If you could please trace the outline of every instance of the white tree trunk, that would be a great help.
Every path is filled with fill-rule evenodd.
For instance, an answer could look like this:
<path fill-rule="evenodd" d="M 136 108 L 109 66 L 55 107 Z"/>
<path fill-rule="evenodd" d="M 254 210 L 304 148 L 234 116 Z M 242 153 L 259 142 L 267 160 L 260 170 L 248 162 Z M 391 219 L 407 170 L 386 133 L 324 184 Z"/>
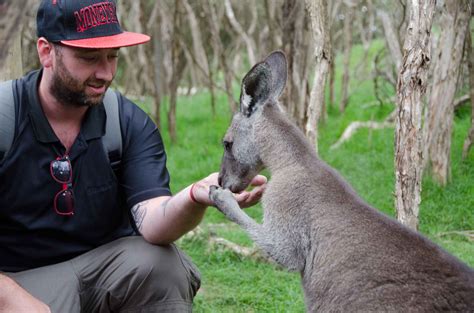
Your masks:
<path fill-rule="evenodd" d="M 21 36 L 23 23 L 27 17 L 22 7 L 30 5 L 29 1 L 22 2 L 20 1 L 7 0 L 0 4 L 0 81 L 18 78 L 23 74 L 21 46 Z"/>
<path fill-rule="evenodd" d="M 225 0 L 225 3 L 224 1 L 226 15 L 230 23 L 236 32 L 242 37 L 245 42 L 248 54 L 249 59 L 249 63 L 252 65 L 256 63 L 255 50 L 255 44 L 253 40 L 244 30 L 240 24 L 235 17 L 235 16 L 230 0 Z"/>
<path fill-rule="evenodd" d="M 352 29 L 354 25 L 354 13 L 355 5 L 350 0 L 345 2 L 346 7 L 346 11 L 344 19 L 344 25 L 343 29 L 344 33 L 344 40 L 343 73 L 341 91 L 341 97 L 339 107 L 340 113 L 344 112 L 348 103 L 349 99 L 350 67 L 350 61 L 352 49 L 353 41 Z"/>
<path fill-rule="evenodd" d="M 318 151 L 318 126 L 324 104 L 325 87 L 328 72 L 331 61 L 330 32 L 328 27 L 327 8 L 327 0 L 306 0 L 306 6 L 309 14 L 313 36 L 315 44 L 314 53 L 316 61 L 315 66 L 315 75 L 311 92 L 307 113 L 306 136 L 315 146 L 316 151 Z"/>
<path fill-rule="evenodd" d="M 442 31 L 439 38 L 437 52 L 434 58 L 435 66 L 433 74 L 433 81 L 428 110 L 428 118 L 426 126 L 426 137 L 427 157 L 428 165 L 435 180 L 441 185 L 446 185 L 450 178 L 450 162 L 451 140 L 454 109 L 453 103 L 455 95 L 456 87 L 459 75 L 466 33 L 468 29 L 471 9 L 470 0 L 445 0 L 441 18 L 441 25 Z"/>
<path fill-rule="evenodd" d="M 377 12 L 377 16 L 381 19 L 384 30 L 385 37 L 387 45 L 389 49 L 390 53 L 393 62 L 396 67 L 397 71 L 399 70 L 402 62 L 402 51 L 401 51 L 399 39 L 393 25 L 393 23 L 388 13 L 379 9 Z"/>
<path fill-rule="evenodd" d="M 10 42 L 7 48 L 6 53 L 6 57 L 0 66 L 0 82 L 3 81 L 18 78 L 22 76 L 23 72 L 22 64 L 21 41 L 21 32 L 17 32 Z"/>
<path fill-rule="evenodd" d="M 398 78 L 397 89 L 397 100 L 398 104 L 396 121 L 395 144 L 395 186 L 397 219 L 409 227 L 416 230 L 418 226 L 418 215 L 421 198 L 422 158 L 422 97 L 426 91 L 428 71 L 430 59 L 430 34 L 435 4 L 435 0 L 408 0 L 407 4 L 409 9 L 409 21 L 403 49 L 404 55 Z"/>
<path fill-rule="evenodd" d="M 472 51 L 472 36 L 468 30 L 466 37 L 466 53 L 468 62 L 469 74 L 470 95 L 471 109 L 471 126 L 467 136 L 464 142 L 462 156 L 463 159 L 467 158 L 470 149 L 474 141 L 474 55 Z"/>

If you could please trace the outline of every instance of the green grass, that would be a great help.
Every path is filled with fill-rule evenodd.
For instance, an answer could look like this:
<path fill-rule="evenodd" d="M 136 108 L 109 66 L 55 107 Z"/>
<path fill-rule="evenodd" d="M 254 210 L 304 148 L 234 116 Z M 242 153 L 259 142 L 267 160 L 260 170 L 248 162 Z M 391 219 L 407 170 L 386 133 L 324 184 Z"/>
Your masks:
<path fill-rule="evenodd" d="M 211 231 L 222 237 L 244 246 L 253 246 L 252 241 L 237 226 L 227 221 L 215 208 L 209 208 L 201 227 L 205 231 L 194 237 L 186 237 L 178 242 L 179 246 L 189 254 L 202 272 L 202 287 L 195 300 L 195 312 L 305 312 L 299 274 L 288 272 L 274 265 L 239 256 L 231 252 L 211 246 L 208 241 Z M 350 122 L 356 120 L 383 120 L 394 108 L 393 104 L 373 105 L 373 88 L 370 81 L 357 82 L 352 78 L 352 91 L 348 108 L 342 116 L 334 106 L 328 109 L 328 120 L 321 126 L 319 151 L 322 159 L 338 170 L 367 202 L 389 215 L 394 217 L 394 129 L 372 130 L 361 130 L 351 139 L 335 150 L 328 149 L 338 138 Z M 447 187 L 441 188 L 428 178 L 424 179 L 420 215 L 420 231 L 469 265 L 474 266 L 474 243 L 459 235 L 437 236 L 441 233 L 474 229 L 474 150 L 465 161 L 461 160 L 462 145 L 470 124 L 470 108 L 463 108 L 455 117 L 452 147 L 452 181 Z M 171 144 L 164 122 L 162 131 L 167 151 L 172 191 L 176 192 L 214 171 L 218 171 L 222 152 L 220 142 L 230 121 L 230 114 L 225 95 L 218 96 L 216 117 L 211 115 L 210 96 L 206 91 L 188 98 L 178 97 L 178 143 Z M 261 207 L 257 206 L 246 210 L 253 218 L 261 220 Z M 362 48 L 355 48 L 352 57 L 354 66 L 363 53 Z M 340 87 L 340 70 L 337 70 L 336 96 Z M 380 42 L 376 42 L 371 54 L 380 47 Z M 222 222 L 224 227 L 209 227 Z M 367 73 L 357 77 L 370 77 Z"/>

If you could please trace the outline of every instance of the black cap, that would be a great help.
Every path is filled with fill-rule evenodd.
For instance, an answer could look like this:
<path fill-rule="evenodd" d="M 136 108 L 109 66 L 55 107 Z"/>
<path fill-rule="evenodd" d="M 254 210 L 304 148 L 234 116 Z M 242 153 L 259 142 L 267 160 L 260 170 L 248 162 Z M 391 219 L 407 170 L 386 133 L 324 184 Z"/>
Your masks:
<path fill-rule="evenodd" d="M 65 45 L 84 48 L 115 48 L 140 44 L 150 41 L 149 36 L 143 34 L 123 31 L 117 18 L 116 11 L 116 3 L 112 0 L 43 0 L 40 5 L 37 14 L 37 33 L 38 37 L 45 37 L 48 41 L 55 42 L 60 42 Z"/>

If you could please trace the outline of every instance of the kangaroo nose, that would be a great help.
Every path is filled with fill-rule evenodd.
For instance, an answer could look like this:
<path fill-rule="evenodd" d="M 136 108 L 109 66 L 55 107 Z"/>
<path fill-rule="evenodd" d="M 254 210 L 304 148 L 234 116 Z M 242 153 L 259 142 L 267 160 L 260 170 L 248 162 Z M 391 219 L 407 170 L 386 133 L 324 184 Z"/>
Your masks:
<path fill-rule="evenodd" d="M 219 173 L 218 178 L 218 185 L 222 187 L 222 175 L 223 174 Z"/>

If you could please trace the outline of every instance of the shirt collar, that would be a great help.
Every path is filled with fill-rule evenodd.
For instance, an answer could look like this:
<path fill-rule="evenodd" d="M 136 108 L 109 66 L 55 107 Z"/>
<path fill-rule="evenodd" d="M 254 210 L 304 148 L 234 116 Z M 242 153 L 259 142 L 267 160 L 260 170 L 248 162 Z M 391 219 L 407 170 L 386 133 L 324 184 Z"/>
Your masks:
<path fill-rule="evenodd" d="M 37 140 L 44 143 L 50 143 L 59 141 L 44 113 L 39 99 L 38 90 L 40 81 L 42 76 L 43 69 L 33 72 L 33 76 L 28 85 L 29 111 L 29 115 L 33 130 Z M 80 132 L 85 140 L 95 139 L 101 137 L 105 134 L 106 114 L 103 104 L 90 107 L 87 112 L 82 123 L 81 130 Z"/>

